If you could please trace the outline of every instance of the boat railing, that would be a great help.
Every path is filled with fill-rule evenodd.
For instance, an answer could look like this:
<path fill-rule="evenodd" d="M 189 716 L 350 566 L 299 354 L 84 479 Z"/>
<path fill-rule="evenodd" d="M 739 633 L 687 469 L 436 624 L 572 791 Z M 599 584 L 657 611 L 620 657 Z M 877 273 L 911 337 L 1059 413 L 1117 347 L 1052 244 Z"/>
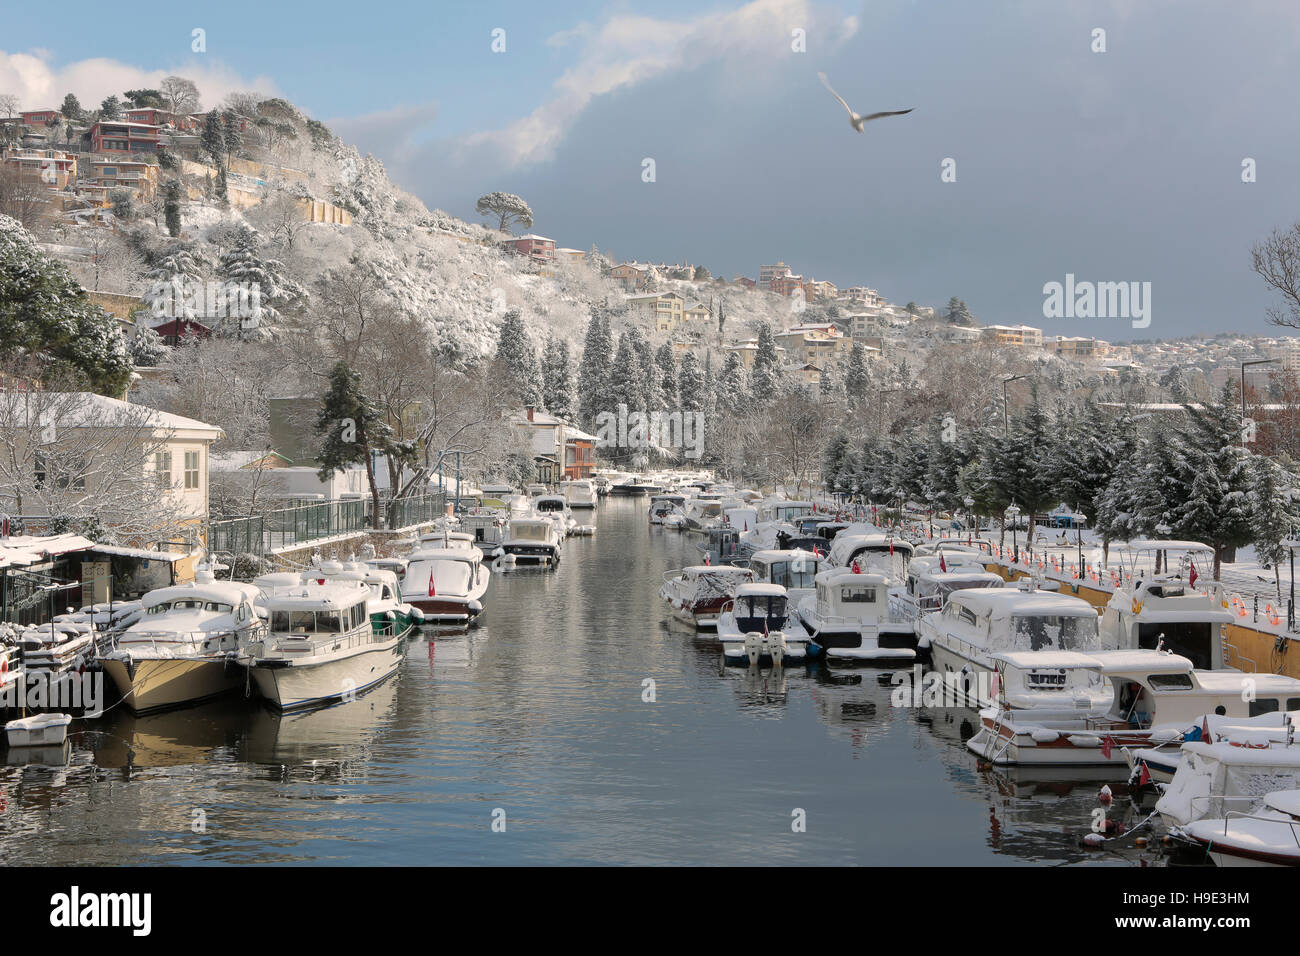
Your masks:
<path fill-rule="evenodd" d="M 1254 660 L 1243 655 L 1238 647 L 1226 641 L 1221 642 L 1223 661 L 1224 666 L 1230 666 L 1229 652 L 1231 651 L 1239 663 L 1240 669 L 1244 672 L 1253 673 L 1257 671 L 1257 666 Z"/>
<path fill-rule="evenodd" d="M 399 632 L 397 622 L 385 622 L 377 628 L 368 620 L 364 625 L 343 633 L 313 638 L 306 635 L 280 634 L 271 634 L 262 638 L 264 653 L 285 654 L 306 654 L 313 657 L 320 652 L 359 647 L 374 643 L 383 643 L 411 629 L 409 625 Z"/>
<path fill-rule="evenodd" d="M 1249 811 L 1253 811 L 1260 800 L 1260 796 L 1242 795 L 1233 796 L 1210 795 L 1191 797 L 1188 803 L 1191 820 L 1196 820 L 1216 817 L 1231 812 L 1231 806 L 1244 806 Z"/>
<path fill-rule="evenodd" d="M 135 645 L 148 645 L 155 653 L 159 652 L 159 642 L 168 646 L 168 650 L 174 651 L 177 645 L 188 645 L 197 649 L 205 643 L 215 639 L 222 643 L 228 638 L 233 638 L 237 648 L 240 638 L 261 631 L 262 627 L 258 625 L 245 629 L 210 632 L 200 631 L 181 632 L 173 631 L 140 631 L 124 632 L 116 636 L 113 649 L 120 650 Z M 129 636 L 128 641 L 122 639 Z"/>
<path fill-rule="evenodd" d="M 1300 833 L 1296 828 L 1300 825 L 1300 821 L 1283 819 L 1278 817 L 1266 817 L 1253 812 L 1237 811 L 1229 811 L 1223 816 L 1224 826 L 1224 833 L 1226 837 L 1230 819 L 1253 819 L 1278 824 L 1287 824 L 1298 849 L 1300 849 Z"/>

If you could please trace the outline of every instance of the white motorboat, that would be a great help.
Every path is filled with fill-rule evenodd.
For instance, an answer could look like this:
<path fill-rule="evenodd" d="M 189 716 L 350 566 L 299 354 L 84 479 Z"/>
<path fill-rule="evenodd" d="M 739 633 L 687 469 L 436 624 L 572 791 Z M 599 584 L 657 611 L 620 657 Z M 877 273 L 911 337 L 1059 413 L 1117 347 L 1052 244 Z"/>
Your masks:
<path fill-rule="evenodd" d="M 722 645 L 725 661 L 730 664 L 775 665 L 804 662 L 809 656 L 808 636 L 797 619 L 790 617 L 786 588 L 770 583 L 751 582 L 738 585 L 734 598 L 724 606 L 717 620 L 717 639 Z"/>
<path fill-rule="evenodd" d="M 372 624 L 368 608 L 369 590 L 344 582 L 328 582 L 322 586 L 313 581 L 267 593 L 264 600 L 269 616 L 268 627 L 253 634 L 241 647 L 241 655 L 262 696 L 281 711 L 352 698 L 394 675 L 402 660 L 404 641 L 412 629 L 400 629 L 396 623 Z"/>
<path fill-rule="evenodd" d="M 1109 650 L 1084 654 L 1052 653 L 1038 670 L 1080 669 L 1094 672 L 1111 683 L 1110 705 L 1104 710 L 1091 710 L 1084 706 L 1053 709 L 1046 705 L 1016 710 L 1001 702 L 980 712 L 981 728 L 968 742 L 969 749 L 995 764 L 1111 764 L 1128 762 L 1123 748 L 1177 749 L 1219 707 L 1228 718 L 1247 717 L 1263 708 L 1280 709 L 1292 700 L 1300 704 L 1300 680 L 1278 675 L 1245 675 L 1238 672 L 1196 670 L 1189 659 L 1163 650 Z M 1033 668 L 1034 653 L 997 656 L 1023 670 Z"/>
<path fill-rule="evenodd" d="M 571 509 L 593 509 L 597 507 L 598 497 L 594 483 L 590 480 L 584 479 L 577 479 L 562 483 L 561 487 L 565 497 Z"/>
<path fill-rule="evenodd" d="M 909 564 L 904 586 L 892 599 L 891 608 L 900 619 L 914 621 L 925 615 L 940 611 L 952 592 L 976 588 L 1001 588 L 1006 583 L 1000 576 L 987 570 L 977 552 L 952 552 L 945 550 L 939 554 L 914 557 Z"/>
<path fill-rule="evenodd" d="M 1100 634 L 1103 645 L 1122 649 L 1163 647 L 1188 658 L 1200 669 L 1224 668 L 1226 657 L 1223 642 L 1223 627 L 1234 620 L 1221 584 L 1196 575 L 1199 586 L 1191 584 L 1193 562 L 1198 555 L 1205 567 L 1212 565 L 1214 549 L 1196 542 L 1164 541 L 1138 541 L 1112 548 L 1123 563 L 1126 555 L 1136 555 L 1155 550 L 1168 554 L 1172 551 L 1183 555 L 1179 572 L 1156 573 L 1134 561 L 1127 577 L 1115 591 L 1102 614 Z"/>
<path fill-rule="evenodd" d="M 869 662 L 909 662 L 917 657 L 915 629 L 910 622 L 893 620 L 890 615 L 889 595 L 890 579 L 880 574 L 855 572 L 846 568 L 832 568 L 819 572 L 815 578 L 815 594 L 803 598 L 796 610 L 809 638 L 824 651 L 828 660 Z"/>
<path fill-rule="evenodd" d="M 400 585 L 394 571 L 356 562 L 322 561 L 302 571 L 301 580 L 324 584 L 331 581 L 344 582 L 365 586 L 370 592 L 369 608 L 373 623 L 377 625 L 394 621 L 402 630 L 411 625 L 418 626 L 426 621 L 420 608 L 403 601 Z"/>
<path fill-rule="evenodd" d="M 697 565 L 665 573 L 659 594 L 669 604 L 671 615 L 699 629 L 716 628 L 719 615 L 726 604 L 733 599 L 737 588 L 742 584 L 753 580 L 753 572 L 746 568 L 727 566 Z"/>
<path fill-rule="evenodd" d="M 832 541 L 828 557 L 832 565 L 851 568 L 856 562 L 862 571 L 875 570 L 885 573 L 896 580 L 904 579 L 914 551 L 913 545 L 907 541 L 891 534 L 873 533 L 854 533 L 850 531 L 840 531 Z"/>
<path fill-rule="evenodd" d="M 686 496 L 678 493 L 667 493 L 652 496 L 647 510 L 649 522 L 653 524 L 668 524 L 671 517 L 673 526 L 679 526 L 685 523 L 685 508 L 687 500 Z"/>
<path fill-rule="evenodd" d="M 831 566 L 825 558 L 811 551 L 800 549 L 765 549 L 753 552 L 744 565 L 754 572 L 755 580 L 779 585 L 786 589 L 791 603 L 795 607 L 806 598 L 815 596 L 817 575 Z"/>
<path fill-rule="evenodd" d="M 557 530 L 562 538 L 568 536 L 576 526 L 576 522 L 569 507 L 568 503 L 563 495 L 541 495 L 534 499 L 533 506 L 537 515 L 555 522 Z"/>
<path fill-rule="evenodd" d="M 432 624 L 468 624 L 476 622 L 483 609 L 483 600 L 491 579 L 491 570 L 484 564 L 482 552 L 475 548 L 434 548 L 417 549 L 409 558 L 406 600 L 423 615 L 423 621 Z"/>
<path fill-rule="evenodd" d="M 101 655 L 103 666 L 129 708 L 137 714 L 194 704 L 244 687 L 244 674 L 230 659 L 246 639 L 262 627 L 253 606 L 260 594 L 254 585 L 215 580 L 210 571 L 200 569 L 193 584 L 176 585 L 151 591 L 142 599 L 144 617 L 118 634 L 113 649 Z"/>
<path fill-rule="evenodd" d="M 951 592 L 941 612 L 922 615 L 915 623 L 919 648 L 929 650 L 933 668 L 944 675 L 951 674 L 965 686 L 970 686 L 977 706 L 989 706 L 995 703 L 988 691 L 988 682 L 995 670 L 993 654 L 1020 651 L 1076 651 L 1086 653 L 1102 650 L 1097 634 L 1098 618 L 1094 608 L 1082 599 L 1034 590 L 1004 587 L 963 589 Z"/>
<path fill-rule="evenodd" d="M 503 560 L 518 565 L 537 565 L 553 568 L 559 564 L 561 538 L 554 521 L 544 518 L 511 518 L 507 525 L 505 539 L 502 546 L 505 553 Z"/>
<path fill-rule="evenodd" d="M 1204 849 L 1218 867 L 1290 866 L 1300 866 L 1300 789 L 1270 791 L 1262 797 L 1259 808 L 1251 812 L 1229 812 L 1223 817 L 1202 819 L 1189 824 L 1182 829 L 1182 836 Z"/>
<path fill-rule="evenodd" d="M 507 519 L 503 513 L 492 511 L 486 511 L 479 513 L 463 515 L 461 526 L 464 532 L 472 537 L 473 545 L 483 553 L 485 560 L 493 560 L 504 554 L 503 546 Z"/>

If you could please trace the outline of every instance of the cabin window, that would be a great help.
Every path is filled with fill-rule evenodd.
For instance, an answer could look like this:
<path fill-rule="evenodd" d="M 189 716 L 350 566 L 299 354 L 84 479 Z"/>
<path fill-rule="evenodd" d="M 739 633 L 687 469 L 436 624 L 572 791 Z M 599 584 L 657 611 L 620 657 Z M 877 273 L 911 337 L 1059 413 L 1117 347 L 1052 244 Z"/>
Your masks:
<path fill-rule="evenodd" d="M 846 586 L 841 588 L 841 601 L 845 603 L 875 603 L 876 599 L 876 589 L 873 587 L 862 587 Z"/>
<path fill-rule="evenodd" d="M 1024 680 L 1025 686 L 1030 689 L 1059 689 L 1065 687 L 1067 674 L 1063 668 L 1051 671 L 1045 671 L 1033 670 L 1026 672 Z"/>
<path fill-rule="evenodd" d="M 350 621 L 351 619 L 350 628 L 360 627 L 365 621 L 365 610 L 363 605 L 354 605 L 351 609 Z"/>
<path fill-rule="evenodd" d="M 232 605 L 223 603 L 213 602 L 206 602 L 203 609 L 210 612 L 223 613 L 230 613 L 233 609 Z"/>
<path fill-rule="evenodd" d="M 170 609 L 171 605 L 167 603 L 161 603 L 148 609 L 147 614 L 152 615 L 161 614 Z"/>
<path fill-rule="evenodd" d="M 1028 639 L 1031 649 L 1086 650 L 1095 647 L 1098 637 L 1098 621 L 1095 615 L 1083 617 L 1051 615 L 1017 617 L 1013 619 L 1014 631 L 1018 638 Z"/>
<path fill-rule="evenodd" d="M 331 612 L 316 612 L 315 619 L 315 627 L 317 632 L 324 633 L 339 633 L 343 630 L 341 623 L 339 612 L 329 611 Z"/>
<path fill-rule="evenodd" d="M 288 630 L 298 632 L 309 632 L 314 630 L 315 624 L 315 617 L 313 611 L 290 611 L 289 626 Z"/>
<path fill-rule="evenodd" d="M 1288 698 L 1286 707 L 1287 711 L 1300 710 L 1300 698 Z"/>
<path fill-rule="evenodd" d="M 1249 701 L 1249 716 L 1253 717 L 1268 713 L 1273 713 L 1279 711 L 1279 703 L 1278 699 L 1261 698 Z"/>
<path fill-rule="evenodd" d="M 1152 688 L 1164 690 L 1187 690 L 1192 689 L 1193 685 L 1190 675 L 1184 674 L 1155 674 L 1148 677 L 1148 682 Z"/>

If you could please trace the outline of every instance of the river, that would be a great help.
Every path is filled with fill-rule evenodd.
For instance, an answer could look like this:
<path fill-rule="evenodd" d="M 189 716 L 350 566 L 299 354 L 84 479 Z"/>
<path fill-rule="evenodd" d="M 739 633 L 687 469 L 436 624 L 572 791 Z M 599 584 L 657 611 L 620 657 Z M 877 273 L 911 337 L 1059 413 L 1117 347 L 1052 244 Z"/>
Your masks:
<path fill-rule="evenodd" d="M 1135 864 L 1152 855 L 1127 843 L 1114 852 L 1081 849 L 1101 782 L 1117 786 L 1122 770 L 1075 783 L 1039 782 L 981 770 L 959 740 L 970 711 L 928 713 L 891 707 L 888 671 L 790 668 L 781 679 L 720 666 L 718 647 L 668 619 L 657 592 L 664 571 L 698 561 L 691 537 L 647 525 L 644 500 L 607 499 L 599 506 L 597 535 L 567 541 L 559 570 L 495 574 L 481 626 L 467 633 L 423 635 L 412 641 L 397 678 L 351 703 L 297 716 L 276 716 L 255 700 L 241 699 L 139 719 L 118 710 L 97 721 L 76 723 L 68 765 L 0 767 L 0 853 L 5 864 L 863 864 Z M 1110 815 L 1131 822 L 1143 816 L 1121 794 Z"/>

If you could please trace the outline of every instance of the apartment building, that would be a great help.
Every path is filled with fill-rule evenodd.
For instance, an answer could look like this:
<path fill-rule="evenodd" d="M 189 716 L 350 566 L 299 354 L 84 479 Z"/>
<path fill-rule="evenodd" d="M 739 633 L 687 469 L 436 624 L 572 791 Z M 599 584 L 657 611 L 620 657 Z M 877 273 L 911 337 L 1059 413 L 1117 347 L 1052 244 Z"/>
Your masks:
<path fill-rule="evenodd" d="M 555 260 L 555 241 L 549 238 L 531 234 L 507 240 L 502 244 L 515 252 L 540 262 L 549 262 Z"/>
<path fill-rule="evenodd" d="M 791 269 L 783 262 L 779 262 L 773 265 L 761 265 L 759 272 L 758 287 L 766 291 L 772 291 L 771 285 L 774 279 L 791 275 Z"/>
<path fill-rule="evenodd" d="M 152 124 L 134 123 L 121 121 L 99 121 L 92 126 L 89 134 L 93 153 L 157 153 L 160 137 L 159 127 Z"/>
<path fill-rule="evenodd" d="M 681 295 L 675 292 L 669 292 L 640 294 L 625 297 L 625 302 L 632 313 L 651 319 L 657 332 L 674 332 L 682 323 L 684 315 L 685 301 Z"/>

